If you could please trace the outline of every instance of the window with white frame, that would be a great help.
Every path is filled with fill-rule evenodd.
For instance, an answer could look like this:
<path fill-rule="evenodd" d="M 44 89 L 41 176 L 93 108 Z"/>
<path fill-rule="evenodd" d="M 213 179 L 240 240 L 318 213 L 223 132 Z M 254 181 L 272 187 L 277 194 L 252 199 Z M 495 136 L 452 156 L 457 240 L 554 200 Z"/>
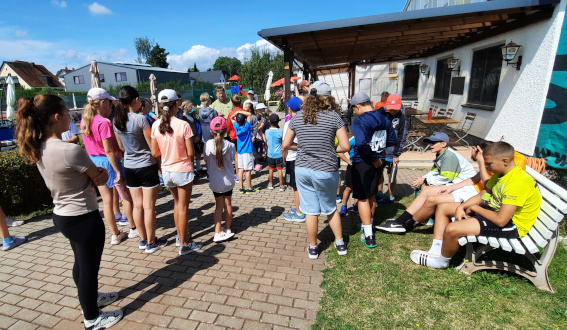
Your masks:
<path fill-rule="evenodd" d="M 469 89 L 467 103 L 491 107 L 494 107 L 496 103 L 499 84 L 502 66 L 502 58 L 501 47 L 504 45 L 497 45 L 497 46 L 481 49 L 473 52 L 473 56 Z"/>
<path fill-rule="evenodd" d="M 73 76 L 74 82 L 74 84 L 85 84 L 84 77 L 83 75 L 78 75 L 80 76 Z"/>
<path fill-rule="evenodd" d="M 126 72 L 117 72 L 116 74 L 115 72 L 115 77 L 117 82 L 126 81 L 127 81 L 127 77 Z"/>

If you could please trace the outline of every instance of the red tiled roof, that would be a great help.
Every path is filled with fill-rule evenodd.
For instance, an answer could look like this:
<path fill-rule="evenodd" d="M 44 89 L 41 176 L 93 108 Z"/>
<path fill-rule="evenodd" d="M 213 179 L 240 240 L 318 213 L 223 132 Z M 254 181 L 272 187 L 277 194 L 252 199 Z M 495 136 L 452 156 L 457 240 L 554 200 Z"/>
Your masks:
<path fill-rule="evenodd" d="M 5 62 L 6 65 L 9 65 L 12 70 L 25 82 L 32 87 L 46 87 L 65 88 L 56 76 L 55 76 L 47 69 L 42 65 L 36 65 L 38 64 L 22 61 L 15 61 L 13 62 Z"/>

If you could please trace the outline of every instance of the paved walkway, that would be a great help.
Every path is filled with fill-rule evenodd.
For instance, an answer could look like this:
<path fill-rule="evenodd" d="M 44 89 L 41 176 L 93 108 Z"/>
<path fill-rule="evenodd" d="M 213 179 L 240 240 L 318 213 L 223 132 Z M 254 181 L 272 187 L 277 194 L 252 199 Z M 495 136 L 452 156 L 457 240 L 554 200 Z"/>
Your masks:
<path fill-rule="evenodd" d="M 189 212 L 190 228 L 195 240 L 204 242 L 203 250 L 180 257 L 174 244 L 175 230 L 172 213 L 173 201 L 169 192 L 160 193 L 157 206 L 158 220 L 158 235 L 167 237 L 170 245 L 151 255 L 140 252 L 137 239 L 128 240 L 117 246 L 105 245 L 99 276 L 100 291 L 120 291 L 120 301 L 104 309 L 123 308 L 126 317 L 112 329 L 221 329 L 226 328 L 249 329 L 274 329 L 293 328 L 308 329 L 314 322 L 322 293 L 320 287 L 325 261 L 324 253 L 318 260 L 310 260 L 307 256 L 306 247 L 308 243 L 304 225 L 285 221 L 281 215 L 294 205 L 292 190 L 281 191 L 267 189 L 267 168 L 253 174 L 253 184 L 261 189 L 260 193 L 253 195 L 234 194 L 233 203 L 235 207 L 233 226 L 236 235 L 233 240 L 220 244 L 212 243 L 214 200 L 206 179 L 194 186 Z M 59 329 L 79 329 L 83 320 L 71 273 L 73 257 L 67 240 L 54 229 L 49 216 L 28 221 L 22 226 L 10 229 L 14 236 L 28 235 L 29 242 L 11 251 L 0 253 L 0 328 L 19 329 L 54 328 Z M 423 171 L 400 169 L 398 194 L 408 195 L 414 191 L 406 184 Z M 328 247 L 332 240 L 332 234 L 321 217 L 319 226 L 322 245 Z M 349 226 L 356 221 L 355 216 L 348 216 L 343 225 Z"/>

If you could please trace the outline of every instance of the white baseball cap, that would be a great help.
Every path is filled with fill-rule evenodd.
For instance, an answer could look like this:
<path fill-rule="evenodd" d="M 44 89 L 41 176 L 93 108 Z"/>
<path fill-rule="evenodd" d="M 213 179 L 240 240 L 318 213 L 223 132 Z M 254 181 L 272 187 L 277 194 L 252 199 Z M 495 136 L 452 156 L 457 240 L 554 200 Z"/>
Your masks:
<path fill-rule="evenodd" d="M 158 95 L 158 99 L 159 103 L 166 103 L 171 101 L 175 101 L 179 99 L 176 92 L 174 90 L 170 89 L 165 89 L 161 91 L 160 91 Z"/>
<path fill-rule="evenodd" d="M 266 109 L 266 105 L 263 103 L 258 103 L 256 106 L 257 111 L 259 109 Z"/>
<path fill-rule="evenodd" d="M 87 96 L 87 101 L 89 102 L 93 101 L 100 100 L 108 99 L 113 101 L 117 99 L 113 97 L 107 92 L 107 91 L 101 88 L 92 88 L 88 91 Z"/>

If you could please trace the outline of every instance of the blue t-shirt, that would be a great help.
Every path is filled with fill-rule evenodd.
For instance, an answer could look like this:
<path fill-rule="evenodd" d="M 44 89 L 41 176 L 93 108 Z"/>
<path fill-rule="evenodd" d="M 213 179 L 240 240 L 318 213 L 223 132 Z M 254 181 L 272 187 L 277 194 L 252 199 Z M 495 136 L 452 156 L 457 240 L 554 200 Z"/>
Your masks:
<path fill-rule="evenodd" d="M 354 156 L 355 138 L 353 135 L 349 140 L 350 147 L 349 156 L 351 161 L 351 163 Z"/>
<path fill-rule="evenodd" d="M 265 134 L 268 145 L 268 158 L 283 158 L 282 151 L 282 140 L 283 132 L 279 129 L 271 128 L 266 130 Z"/>
<path fill-rule="evenodd" d="M 249 153 L 253 153 L 253 147 L 251 129 L 251 123 L 247 121 L 243 126 L 239 126 L 238 123 L 234 120 L 233 125 L 235 129 L 237 137 L 237 152 L 240 154 Z"/>

